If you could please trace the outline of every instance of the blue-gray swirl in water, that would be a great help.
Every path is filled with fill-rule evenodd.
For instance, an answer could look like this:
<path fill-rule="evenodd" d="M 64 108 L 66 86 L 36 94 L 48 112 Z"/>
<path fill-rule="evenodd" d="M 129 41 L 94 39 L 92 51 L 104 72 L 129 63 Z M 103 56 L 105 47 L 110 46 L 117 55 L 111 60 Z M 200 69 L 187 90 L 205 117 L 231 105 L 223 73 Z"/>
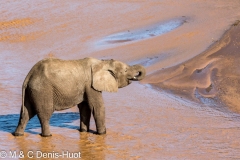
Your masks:
<path fill-rule="evenodd" d="M 165 33 L 169 32 L 185 23 L 185 19 L 181 18 L 180 19 L 176 19 L 162 23 L 157 24 L 150 27 L 147 27 L 143 29 L 140 29 L 131 31 L 127 31 L 114 34 L 108 36 L 102 39 L 99 43 L 101 45 L 111 44 L 128 42 L 133 41 L 135 41 L 149 38 L 161 35 Z"/>

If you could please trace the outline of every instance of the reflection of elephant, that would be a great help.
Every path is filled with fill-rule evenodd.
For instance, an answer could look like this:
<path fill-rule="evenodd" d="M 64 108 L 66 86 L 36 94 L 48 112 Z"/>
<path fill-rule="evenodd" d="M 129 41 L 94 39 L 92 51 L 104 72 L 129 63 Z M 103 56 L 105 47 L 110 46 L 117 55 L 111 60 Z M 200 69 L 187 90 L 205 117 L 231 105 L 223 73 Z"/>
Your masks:
<path fill-rule="evenodd" d="M 124 87 L 128 85 L 133 81 L 142 80 L 146 73 L 145 69 L 142 66 L 138 65 L 129 66 L 121 62 L 113 60 L 99 60 L 91 58 L 87 58 L 78 60 L 70 60 L 68 61 L 52 58 L 43 60 L 34 65 L 28 74 L 23 84 L 22 93 L 22 105 L 18 127 L 13 135 L 18 136 L 23 135 L 27 123 L 36 113 L 41 123 L 42 131 L 42 136 L 51 136 L 49 128 L 49 121 L 52 114 L 56 109 L 57 111 L 67 109 L 72 107 L 78 105 L 80 112 L 80 131 L 83 132 L 89 131 L 89 126 L 92 111 L 95 120 L 97 132 L 99 134 L 106 134 L 105 121 L 105 109 L 102 96 L 102 91 L 117 92 L 118 88 Z"/>

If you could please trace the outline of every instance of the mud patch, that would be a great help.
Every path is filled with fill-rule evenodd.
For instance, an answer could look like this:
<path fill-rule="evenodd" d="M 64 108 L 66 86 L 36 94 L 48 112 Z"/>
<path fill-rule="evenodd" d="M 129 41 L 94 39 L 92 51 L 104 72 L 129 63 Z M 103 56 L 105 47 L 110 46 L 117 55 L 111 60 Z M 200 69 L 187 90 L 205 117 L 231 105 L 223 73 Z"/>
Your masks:
<path fill-rule="evenodd" d="M 24 27 L 32 24 L 35 22 L 30 18 L 25 18 L 21 19 L 17 19 L 9 21 L 1 22 L 0 23 L 0 30 L 6 29 L 20 27 Z"/>
<path fill-rule="evenodd" d="M 186 17 L 180 17 L 182 18 L 174 19 L 165 22 L 161 22 L 144 28 L 132 30 L 129 30 L 113 34 L 106 37 L 105 37 L 96 44 L 98 45 L 107 45 L 123 43 L 129 43 L 129 42 L 141 40 L 150 38 L 158 36 L 171 31 L 179 27 L 185 23 L 186 21 Z"/>

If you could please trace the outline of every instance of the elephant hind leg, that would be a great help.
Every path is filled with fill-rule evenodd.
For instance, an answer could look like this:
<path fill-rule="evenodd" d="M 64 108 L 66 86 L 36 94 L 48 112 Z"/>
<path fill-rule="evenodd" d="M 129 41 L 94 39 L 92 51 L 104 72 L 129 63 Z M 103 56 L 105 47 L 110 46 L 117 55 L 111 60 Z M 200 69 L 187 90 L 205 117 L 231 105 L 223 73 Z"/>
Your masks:
<path fill-rule="evenodd" d="M 21 109 L 20 117 L 18 125 L 14 133 L 12 134 L 15 136 L 22 136 L 24 135 L 24 131 L 29 120 L 36 115 L 36 112 L 35 111 L 31 106 L 30 102 L 26 99 L 25 100 L 25 105 L 24 103 Z"/>
<path fill-rule="evenodd" d="M 89 132 L 90 121 L 91 115 L 91 111 L 89 106 L 87 102 L 83 102 L 78 105 L 78 106 L 80 113 L 80 132 Z"/>
<path fill-rule="evenodd" d="M 50 108 L 46 109 L 45 107 L 45 109 L 38 112 L 37 115 L 40 121 L 41 125 L 42 132 L 41 135 L 43 137 L 47 137 L 52 136 L 51 132 L 50 131 L 50 127 L 49 123 L 52 113 L 53 115 L 53 110 Z"/>
<path fill-rule="evenodd" d="M 51 131 L 50 133 L 50 128 L 49 124 L 50 116 L 48 117 L 46 117 L 46 115 L 41 116 L 43 115 L 38 115 L 39 120 L 40 120 L 42 131 L 41 136 L 43 137 L 47 137 L 52 136 Z"/>

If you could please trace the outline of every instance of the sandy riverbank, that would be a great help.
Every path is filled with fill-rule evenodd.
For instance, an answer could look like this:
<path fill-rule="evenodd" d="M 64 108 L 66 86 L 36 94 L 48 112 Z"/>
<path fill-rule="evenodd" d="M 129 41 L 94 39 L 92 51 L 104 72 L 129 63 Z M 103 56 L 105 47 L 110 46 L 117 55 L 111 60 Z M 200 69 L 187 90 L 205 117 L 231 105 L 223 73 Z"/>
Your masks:
<path fill-rule="evenodd" d="M 162 69 L 148 76 L 144 81 L 151 81 L 153 85 L 158 87 L 167 89 L 184 96 L 196 101 L 201 102 L 210 106 L 217 109 L 228 110 L 235 112 L 240 113 L 239 99 L 240 95 L 240 85 L 239 58 L 240 48 L 239 43 L 240 45 L 240 29 L 239 20 L 232 24 L 232 26 L 223 36 L 223 37 L 204 52 L 197 56 L 185 62 L 175 66 L 166 69 Z"/>

